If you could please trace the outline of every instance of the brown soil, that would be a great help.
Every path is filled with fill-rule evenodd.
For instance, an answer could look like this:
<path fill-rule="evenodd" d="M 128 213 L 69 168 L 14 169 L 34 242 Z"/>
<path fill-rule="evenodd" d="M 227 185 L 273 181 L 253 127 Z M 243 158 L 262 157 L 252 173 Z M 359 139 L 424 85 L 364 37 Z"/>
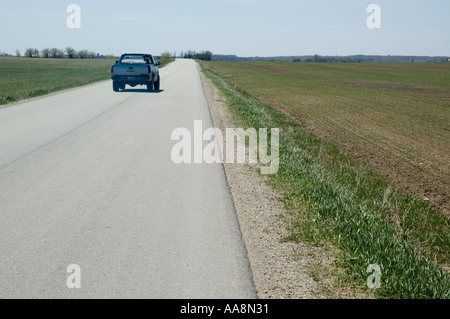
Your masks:
<path fill-rule="evenodd" d="M 450 92 L 446 86 L 417 83 L 388 81 L 336 79 L 322 75 L 314 76 L 327 86 L 367 90 L 371 93 L 359 102 L 354 100 L 350 96 L 342 96 L 336 93 L 318 94 L 313 88 L 320 88 L 316 83 L 309 88 L 304 80 L 305 76 L 315 75 L 312 71 L 286 64 L 246 63 L 244 69 L 256 74 L 249 75 L 233 66 L 214 65 L 225 73 L 236 73 L 225 76 L 255 97 L 271 105 L 277 110 L 304 126 L 317 136 L 333 144 L 354 158 L 365 164 L 393 184 L 428 204 L 450 218 L 450 153 L 449 149 L 450 125 L 448 108 L 430 107 L 432 105 L 444 107 L 450 104 Z M 401 76 L 412 71 L 408 66 L 402 69 L 396 66 Z M 380 98 L 379 105 L 372 103 L 370 96 L 375 99 Z M 406 105 L 405 98 L 412 103 L 411 107 Z M 423 71 L 419 76 L 427 76 Z M 387 64 L 379 69 L 388 68 Z M 432 67 L 428 72 L 434 72 Z"/>
<path fill-rule="evenodd" d="M 388 137 L 377 143 L 372 138 L 366 139 L 362 135 L 355 139 L 355 131 L 343 130 L 338 131 L 327 126 L 320 122 L 303 117 L 275 102 L 263 99 L 280 112 L 288 116 L 298 123 L 306 127 L 317 136 L 335 145 L 351 156 L 357 159 L 371 168 L 398 187 L 406 191 L 410 194 L 429 203 L 434 208 L 450 218 L 450 190 L 446 175 L 450 161 L 450 150 L 437 150 L 432 144 L 412 138 L 405 139 L 394 131 L 388 133 L 385 127 L 381 128 L 370 122 L 363 119 L 358 123 L 363 123 L 364 131 L 369 132 L 376 132 L 380 130 L 379 134 Z M 415 154 L 407 152 L 395 152 L 395 147 L 391 147 L 390 143 L 408 143 L 412 149 L 419 149 L 423 152 L 427 152 L 442 163 L 447 163 L 447 165 L 435 167 L 432 162 L 420 163 Z"/>

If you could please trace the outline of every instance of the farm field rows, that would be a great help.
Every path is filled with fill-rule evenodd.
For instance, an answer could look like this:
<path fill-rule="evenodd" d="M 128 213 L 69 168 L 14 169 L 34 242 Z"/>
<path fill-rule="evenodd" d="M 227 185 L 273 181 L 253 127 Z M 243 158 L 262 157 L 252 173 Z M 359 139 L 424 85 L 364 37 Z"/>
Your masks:
<path fill-rule="evenodd" d="M 278 110 L 306 127 L 316 135 L 336 145 L 355 158 L 359 159 L 391 182 L 422 200 L 429 202 L 434 207 L 450 217 L 450 64 L 312 64 L 290 63 L 257 63 L 209 62 L 208 66 L 225 77 L 230 82 L 256 97 L 268 103 Z"/>

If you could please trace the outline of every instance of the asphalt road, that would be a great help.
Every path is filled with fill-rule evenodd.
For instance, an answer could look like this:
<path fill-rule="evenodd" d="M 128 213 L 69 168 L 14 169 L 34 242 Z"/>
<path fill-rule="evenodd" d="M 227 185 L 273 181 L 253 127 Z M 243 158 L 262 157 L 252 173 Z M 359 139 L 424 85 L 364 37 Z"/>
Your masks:
<path fill-rule="evenodd" d="M 192 61 L 179 60 L 161 70 L 161 92 L 147 93 L 143 87 L 129 88 L 125 92 L 113 93 L 111 80 L 0 109 L 0 298 L 255 298 L 256 294 L 247 255 L 222 165 L 194 164 L 175 165 L 171 159 L 171 149 L 177 143 L 170 140 L 173 129 L 183 127 L 193 130 L 195 120 L 203 120 L 205 128 L 213 126 L 196 64 Z M 68 276 L 79 274 L 66 272 L 69 265 L 79 265 L 81 289 L 69 289 L 67 282 Z"/>

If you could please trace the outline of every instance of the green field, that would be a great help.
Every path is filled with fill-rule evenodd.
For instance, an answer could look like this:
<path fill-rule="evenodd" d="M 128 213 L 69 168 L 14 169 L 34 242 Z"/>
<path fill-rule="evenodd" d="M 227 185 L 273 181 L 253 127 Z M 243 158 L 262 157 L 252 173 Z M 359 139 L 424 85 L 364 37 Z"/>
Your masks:
<path fill-rule="evenodd" d="M 110 79 L 110 68 L 116 59 L 58 59 L 30 58 L 0 57 L 0 105 L 2 105 L 26 99 L 44 95 L 61 90 L 77 87 L 104 80 Z M 173 61 L 173 59 L 163 59 L 161 68 Z"/>
<path fill-rule="evenodd" d="M 344 64 L 246 63 L 209 62 L 202 65 L 204 72 L 224 94 L 237 126 L 245 128 L 280 128 L 280 169 L 277 174 L 270 177 L 269 182 L 283 193 L 284 206 L 291 212 L 287 218 L 290 234 L 285 240 L 320 245 L 331 244 L 341 249 L 341 254 L 336 257 L 336 265 L 347 270 L 340 280 L 362 288 L 366 287 L 368 265 L 379 264 L 383 275 L 381 288 L 375 291 L 377 296 L 392 298 L 450 298 L 450 277 L 446 271 L 450 265 L 450 222 L 444 211 L 445 203 L 436 201 L 434 208 L 404 185 L 414 186 L 423 175 L 443 187 L 428 190 L 429 194 L 448 196 L 448 151 L 450 144 L 449 128 L 450 114 L 450 65 Z M 399 183 L 400 177 L 407 179 L 405 184 Z"/>
<path fill-rule="evenodd" d="M 27 58 L 5 57 L 0 57 L 0 105 L 35 97 L 66 89 L 80 86 L 104 80 L 110 79 L 110 67 L 115 60 L 109 59 L 49 59 L 39 58 L 33 59 Z"/>

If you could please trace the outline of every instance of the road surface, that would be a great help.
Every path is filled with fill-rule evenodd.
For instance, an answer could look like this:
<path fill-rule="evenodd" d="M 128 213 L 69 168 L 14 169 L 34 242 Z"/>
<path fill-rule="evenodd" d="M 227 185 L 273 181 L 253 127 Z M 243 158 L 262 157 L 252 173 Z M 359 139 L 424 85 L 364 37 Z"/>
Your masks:
<path fill-rule="evenodd" d="M 189 60 L 178 60 L 161 70 L 162 92 L 147 93 L 144 87 L 128 88 L 125 92 L 113 93 L 111 80 L 0 109 L 0 298 L 255 298 L 256 294 L 247 255 L 222 165 L 193 164 L 175 165 L 171 159 L 171 151 L 176 142 L 171 141 L 172 131 L 177 128 L 193 129 L 195 120 L 202 120 L 205 128 L 213 126 L 196 64 Z M 68 289 L 67 278 L 72 283 L 81 283 L 81 288 Z M 80 266 L 80 273 L 67 271 L 70 265 Z"/>

